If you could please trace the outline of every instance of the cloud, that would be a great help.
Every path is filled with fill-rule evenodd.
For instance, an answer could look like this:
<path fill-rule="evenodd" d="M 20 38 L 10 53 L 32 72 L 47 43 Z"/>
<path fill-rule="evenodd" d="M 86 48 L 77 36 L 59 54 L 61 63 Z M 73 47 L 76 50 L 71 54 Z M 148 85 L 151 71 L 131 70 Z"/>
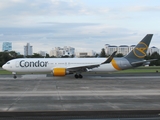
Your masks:
<path fill-rule="evenodd" d="M 28 19 L 32 22 L 33 19 L 34 21 L 36 17 L 43 16 L 50 16 L 54 17 L 59 16 L 66 16 L 89 15 L 101 15 L 110 16 L 115 19 L 116 19 L 117 14 L 119 17 L 124 18 L 125 18 L 128 16 L 124 14 L 128 12 L 130 11 L 134 12 L 139 11 L 160 11 L 160 6 L 140 6 L 142 5 L 137 6 L 133 6 L 129 5 L 122 8 L 123 7 L 109 7 L 111 6 L 103 7 L 90 7 L 86 5 L 79 0 L 5 0 L 0 2 L 0 10 L 1 8 L 0 14 L 1 14 L 0 18 L 3 20 L 7 18 L 11 18 L 14 20 L 12 21 Z M 123 13 L 123 14 L 119 14 L 119 13 Z"/>
<path fill-rule="evenodd" d="M 74 1 L 60 0 L 19 0 L 6 0 L 0 2 L 0 15 L 1 13 L 0 20 L 0 25 L 1 27 L 5 26 L 31 26 L 35 25 L 39 22 L 41 22 L 46 21 L 49 17 L 49 21 L 53 21 L 56 16 L 66 16 L 87 15 L 92 13 L 92 10 L 86 8 L 76 0 L 73 2 Z"/>
<path fill-rule="evenodd" d="M 140 41 L 145 34 L 138 34 L 137 31 L 131 30 L 126 28 L 118 27 L 114 27 L 102 24 L 96 24 L 98 23 L 93 24 L 89 23 L 52 23 L 48 22 L 50 23 L 42 23 L 42 26 L 36 27 L 35 26 L 31 27 L 26 27 L 2 28 L 1 27 L 0 32 L 3 36 L 1 36 L 0 42 L 8 41 L 13 43 L 13 50 L 21 52 L 23 55 L 23 47 L 28 41 L 33 47 L 33 52 L 37 52 L 41 50 L 49 52 L 52 48 L 57 47 L 69 46 L 74 47 L 79 51 L 86 50 L 94 50 L 98 52 L 102 51 L 101 50 L 104 46 L 106 44 L 116 45 L 127 44 L 129 45 L 136 44 Z"/>
<path fill-rule="evenodd" d="M 28 42 L 32 43 L 37 53 L 37 50 L 50 49 L 54 47 L 58 46 L 62 47 L 66 45 L 81 49 L 84 48 L 92 48 L 96 50 L 98 49 L 101 50 L 105 43 L 112 44 L 122 44 L 130 42 L 132 44 L 136 44 L 142 36 L 148 33 L 159 33 L 159 29 L 157 26 L 159 23 L 159 16 L 154 12 L 159 10 L 159 6 L 148 5 L 144 5 L 139 4 L 138 6 L 134 4 L 120 5 L 115 3 L 111 6 L 107 5 L 92 5 L 92 2 L 85 2 L 81 0 L 2 0 L 0 3 L 0 28 L 0 38 L 1 43 L 4 41 L 9 41 L 18 46 L 14 49 L 18 51 L 20 50 L 23 51 L 23 46 Z M 146 14 L 142 14 L 143 11 Z M 101 3 L 100 1 L 96 3 Z M 147 17 L 152 16 L 153 17 Z"/>
<path fill-rule="evenodd" d="M 0 3 L 0 9 L 3 9 L 3 13 L 10 15 L 29 15 L 62 15 L 84 14 L 88 14 L 88 12 L 84 7 L 84 6 L 76 1 L 75 2 L 71 1 L 55 0 L 47 0 L 43 1 L 37 0 L 5 0 Z"/>
<path fill-rule="evenodd" d="M 133 6 L 127 9 L 131 10 L 129 11 L 140 12 L 159 12 L 160 10 L 160 6 Z"/>
<path fill-rule="evenodd" d="M 41 16 L 45 17 L 49 16 L 53 18 L 57 16 L 69 16 L 86 15 L 90 15 L 103 14 L 108 12 L 110 10 L 107 8 L 92 8 L 85 5 L 78 0 L 38 0 L 6 0 L 0 2 L 0 14 L 1 14 L 0 18 L 0 22 L 3 23 L 4 21 L 9 23 L 16 24 L 18 23 L 16 21 L 22 22 L 20 21 L 29 21 L 29 23 L 30 23 L 34 22 L 35 18 L 37 21 L 37 17 L 41 17 Z M 11 20 L 12 18 L 12 22 L 10 20 Z M 40 19 L 39 20 L 40 22 Z"/>
<path fill-rule="evenodd" d="M 128 36 L 133 36 L 134 31 L 124 28 L 110 27 L 112 26 L 103 25 L 95 23 L 96 24 L 86 23 L 43 23 L 43 25 L 38 27 L 27 27 L 1 28 L 0 31 L 4 36 L 2 36 L 0 40 L 1 42 L 5 41 L 9 41 L 16 45 L 22 45 L 23 43 L 23 46 L 18 46 L 14 49 L 17 51 L 22 50 L 19 52 L 23 53 L 23 47 L 27 42 L 31 43 L 34 47 L 35 52 L 37 52 L 41 50 L 50 50 L 54 47 L 61 46 L 59 47 L 67 46 L 76 47 L 74 48 L 80 49 L 84 48 L 93 49 L 96 51 L 100 51 L 106 43 L 107 42 L 111 44 L 116 40 L 120 38 L 124 38 L 124 39 Z"/>
<path fill-rule="evenodd" d="M 4 34 L 0 34 L 0 37 L 4 36 Z"/>

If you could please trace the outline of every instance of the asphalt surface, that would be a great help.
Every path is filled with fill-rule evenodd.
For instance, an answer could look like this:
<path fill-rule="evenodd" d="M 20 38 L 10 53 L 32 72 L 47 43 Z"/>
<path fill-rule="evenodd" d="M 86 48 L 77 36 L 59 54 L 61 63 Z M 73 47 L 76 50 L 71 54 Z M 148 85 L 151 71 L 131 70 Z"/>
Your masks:
<path fill-rule="evenodd" d="M 12 113 L 23 112 L 34 112 L 32 113 L 41 112 L 56 112 L 58 111 L 63 113 L 68 112 L 74 111 L 85 112 L 116 111 L 146 111 L 146 110 L 151 112 L 156 110 L 156 117 L 153 119 L 160 119 L 158 114 L 160 109 L 160 83 L 159 74 L 140 74 L 136 75 L 126 74 L 121 75 L 111 75 L 91 76 L 87 75 L 82 79 L 76 79 L 72 76 L 60 77 L 46 77 L 46 75 L 19 75 L 17 79 L 13 79 L 11 75 L 0 75 L 0 111 L 3 113 L 9 113 L 8 116 Z M 153 117 L 152 115 L 149 117 Z"/>

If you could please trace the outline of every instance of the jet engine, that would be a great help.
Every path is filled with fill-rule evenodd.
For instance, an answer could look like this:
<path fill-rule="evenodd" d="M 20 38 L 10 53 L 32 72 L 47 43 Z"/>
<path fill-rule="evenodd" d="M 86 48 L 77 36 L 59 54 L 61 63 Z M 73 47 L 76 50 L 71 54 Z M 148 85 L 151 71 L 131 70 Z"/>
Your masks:
<path fill-rule="evenodd" d="M 66 69 L 64 68 L 54 68 L 53 71 L 53 75 L 56 76 L 65 76 L 66 74 Z"/>

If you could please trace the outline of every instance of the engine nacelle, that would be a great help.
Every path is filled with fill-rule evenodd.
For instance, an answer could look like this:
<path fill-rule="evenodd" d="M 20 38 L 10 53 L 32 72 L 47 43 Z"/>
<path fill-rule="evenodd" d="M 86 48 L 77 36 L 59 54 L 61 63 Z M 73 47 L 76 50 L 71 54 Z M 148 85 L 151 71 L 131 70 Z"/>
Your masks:
<path fill-rule="evenodd" d="M 54 68 L 53 71 L 53 75 L 56 76 L 65 76 L 66 74 L 66 68 Z"/>

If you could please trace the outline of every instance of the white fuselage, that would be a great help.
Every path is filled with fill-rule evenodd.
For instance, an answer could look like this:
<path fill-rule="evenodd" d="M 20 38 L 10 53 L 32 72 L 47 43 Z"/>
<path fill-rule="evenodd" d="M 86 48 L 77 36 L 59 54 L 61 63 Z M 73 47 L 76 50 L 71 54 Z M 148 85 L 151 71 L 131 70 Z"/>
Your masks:
<path fill-rule="evenodd" d="M 118 70 L 115 66 L 113 62 L 106 64 L 99 65 L 107 59 L 105 58 L 20 58 L 22 59 L 17 59 L 11 60 L 4 65 L 3 64 L 3 68 L 9 71 L 14 72 L 52 72 L 54 68 L 65 68 L 65 69 L 81 67 L 85 66 L 100 65 L 99 67 L 95 67 L 95 68 L 88 70 L 91 71 L 96 71 L 94 72 L 103 71 L 109 72 L 112 71 L 116 71 Z"/>

